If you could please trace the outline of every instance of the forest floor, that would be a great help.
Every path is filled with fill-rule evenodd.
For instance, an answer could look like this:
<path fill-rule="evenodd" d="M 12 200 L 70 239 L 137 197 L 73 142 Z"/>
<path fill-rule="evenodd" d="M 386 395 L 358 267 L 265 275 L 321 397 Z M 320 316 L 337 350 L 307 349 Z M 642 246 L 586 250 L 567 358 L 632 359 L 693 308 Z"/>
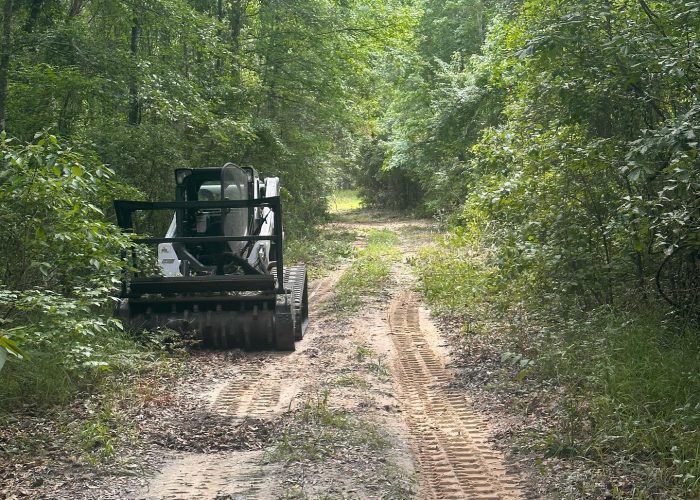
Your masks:
<path fill-rule="evenodd" d="M 19 439 L 42 427 L 52 443 L 19 451 L 12 463 L 0 463 L 0 498 L 141 498 L 146 499 L 403 498 L 532 498 L 538 496 L 521 466 L 507 453 L 508 420 L 474 403 L 460 378 L 465 369 L 455 355 L 458 350 L 457 335 L 445 335 L 423 305 L 410 263 L 418 249 L 433 238 L 432 222 L 360 212 L 340 217 L 324 230 L 355 234 L 353 254 L 309 282 L 310 327 L 294 352 L 191 351 L 181 359 L 178 368 L 160 376 L 148 375 L 129 395 L 110 406 L 109 422 L 120 421 L 119 436 L 105 437 L 98 417 L 81 415 L 82 402 L 74 410 L 75 417 L 95 422 L 92 427 L 81 426 L 98 447 L 113 446 L 110 460 L 87 461 L 66 451 L 61 442 L 72 422 L 53 423 L 44 416 L 21 418 L 13 431 Z M 373 237 L 392 251 L 366 253 Z M 380 277 L 375 286 L 366 287 L 363 272 Z"/>

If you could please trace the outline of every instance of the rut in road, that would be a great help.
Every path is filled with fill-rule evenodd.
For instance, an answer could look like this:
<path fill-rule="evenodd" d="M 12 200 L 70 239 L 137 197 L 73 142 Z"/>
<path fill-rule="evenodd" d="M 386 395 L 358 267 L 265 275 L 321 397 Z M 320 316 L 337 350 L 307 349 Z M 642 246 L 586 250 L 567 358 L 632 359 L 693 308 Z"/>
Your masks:
<path fill-rule="evenodd" d="M 392 302 L 389 311 L 389 320 L 392 338 L 396 348 L 395 368 L 399 397 L 403 404 L 417 462 L 421 499 L 514 499 L 521 498 L 516 479 L 506 474 L 502 459 L 487 441 L 486 425 L 470 407 L 462 393 L 449 387 L 451 377 L 444 367 L 440 357 L 431 347 L 420 324 L 418 298 L 411 292 L 404 292 Z"/>
<path fill-rule="evenodd" d="M 288 355 L 277 353 L 265 353 L 265 359 L 272 362 L 269 371 L 258 365 L 245 365 L 241 368 L 240 376 L 229 382 L 214 397 L 213 411 L 236 417 L 254 417 L 263 418 L 282 412 L 293 398 L 294 394 L 283 397 L 283 386 L 289 388 L 289 369 L 280 372 L 279 367 L 284 361 L 274 362 L 275 358 L 282 358 Z M 332 296 L 334 287 L 341 273 L 335 272 L 330 275 L 314 281 L 310 287 L 309 298 L 314 300 L 310 305 L 312 314 L 317 313 L 320 305 L 324 303 Z M 280 407 L 280 400 L 285 403 Z"/>

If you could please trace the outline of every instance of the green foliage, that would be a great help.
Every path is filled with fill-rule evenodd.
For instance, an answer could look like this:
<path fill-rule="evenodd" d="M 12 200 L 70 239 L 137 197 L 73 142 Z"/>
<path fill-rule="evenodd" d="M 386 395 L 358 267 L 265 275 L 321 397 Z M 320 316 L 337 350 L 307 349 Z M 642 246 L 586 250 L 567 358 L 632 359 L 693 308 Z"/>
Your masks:
<path fill-rule="evenodd" d="M 336 231 L 328 230 L 320 231 L 312 229 L 302 237 L 298 236 L 287 238 L 285 242 L 285 260 L 288 264 L 305 263 L 308 267 L 308 272 L 311 278 L 324 275 L 334 268 L 342 259 L 350 257 L 352 253 L 353 244 L 356 238 L 356 233 L 349 231 Z"/>
<path fill-rule="evenodd" d="M 7 359 L 7 353 L 11 354 L 16 357 L 21 359 L 26 358 L 26 354 L 18 347 L 16 342 L 12 340 L 5 336 L 0 336 L 0 349 L 2 349 L 0 352 L 0 370 Z M 15 332 L 23 327 L 14 327 Z"/>
<path fill-rule="evenodd" d="M 78 336 L 62 330 L 67 327 L 57 320 L 56 331 L 50 339 L 41 339 L 41 331 L 34 325 L 26 326 L 27 336 L 18 339 L 26 348 L 30 358 L 23 360 L 9 358 L 0 375 L 0 412 L 11 412 L 26 406 L 42 409 L 65 404 L 78 394 L 102 390 L 112 392 L 115 387 L 128 387 L 128 381 L 116 381 L 123 373 L 133 376 L 150 367 L 158 365 L 163 357 L 162 343 L 155 344 L 147 335 L 137 341 L 131 336 L 111 328 L 89 333 L 84 331 Z M 87 328 L 88 318 L 81 318 L 82 328 Z"/>
<path fill-rule="evenodd" d="M 365 254 L 370 254 L 375 252 L 379 254 L 393 253 L 391 247 L 399 243 L 399 238 L 398 234 L 391 230 L 383 229 L 373 229 L 369 231 L 367 238 L 367 246 L 365 250 Z"/>
<path fill-rule="evenodd" d="M 465 318 L 464 341 L 467 347 L 483 354 L 485 342 L 502 368 L 499 376 L 486 387 L 493 391 L 505 391 L 498 397 L 514 397 L 513 406 L 528 414 L 539 407 L 547 416 L 545 424 L 525 446 L 543 458 L 555 456 L 575 461 L 584 460 L 609 477 L 626 476 L 634 483 L 634 493 L 642 499 L 660 492 L 683 498 L 696 497 L 700 489 L 700 434 L 698 427 L 700 400 L 700 341 L 693 326 L 668 316 L 661 307 L 648 303 L 643 311 L 603 306 L 588 310 L 572 308 L 563 294 L 543 294 L 541 287 L 527 288 L 528 282 L 503 278 L 498 265 L 498 253 L 479 247 L 480 235 L 461 231 L 423 250 L 415 262 L 425 294 L 433 310 Z"/>
<path fill-rule="evenodd" d="M 502 92 L 489 84 L 489 71 L 474 55 L 479 53 L 486 34 L 486 23 L 494 11 L 502 8 L 502 2 L 486 2 L 479 0 L 460 0 L 451 2 L 433 1 L 417 2 L 421 10 L 415 28 L 415 35 L 399 61 L 395 62 L 387 75 L 393 85 L 390 102 L 386 109 L 381 130 L 372 141 L 362 145 L 362 173 L 358 180 L 363 196 L 371 203 L 402 209 L 422 206 L 432 212 L 460 206 L 464 193 L 463 177 L 465 173 L 468 147 L 477 140 L 483 127 L 495 123 L 501 108 L 500 99 Z"/>
<path fill-rule="evenodd" d="M 663 2 L 583 1 L 557 3 L 549 0 L 503 1 L 458 0 L 449 3 L 426 0 L 415 30 L 417 34 L 392 79 L 394 90 L 385 113 L 383 129 L 366 145 L 360 182 L 366 200 L 391 206 L 421 204 L 431 212 L 448 216 L 455 226 L 483 225 L 483 243 L 492 248 L 500 279 L 513 280 L 547 293 L 561 293 L 582 307 L 631 303 L 655 295 L 655 274 L 663 272 L 659 284 L 662 294 L 682 313 L 697 318 L 700 305 L 698 177 L 698 85 L 700 74 L 694 54 L 700 43 L 696 3 Z"/>
<path fill-rule="evenodd" d="M 121 180 L 141 190 L 150 199 L 172 198 L 172 169 L 179 167 L 204 167 L 221 165 L 227 161 L 253 165 L 265 175 L 279 175 L 288 194 L 285 206 L 287 229 L 298 231 L 323 219 L 329 188 L 347 184 L 357 142 L 370 132 L 366 119 L 379 105 L 371 94 L 381 79 L 374 66 L 409 35 L 411 8 L 396 0 L 381 1 L 354 0 L 346 2 L 301 0 L 296 2 L 243 0 L 231 2 L 164 0 L 151 4 L 87 3 L 14 3 L 8 77 L 7 131 L 27 142 L 35 132 L 49 126 L 58 135 L 97 152 L 102 163 L 110 164 Z"/>
<path fill-rule="evenodd" d="M 355 311 L 360 308 L 364 301 L 370 296 L 379 293 L 390 275 L 391 265 L 400 258 L 400 254 L 394 245 L 398 242 L 398 234 L 388 230 L 371 230 L 368 235 L 367 246 L 358 252 L 357 257 L 343 274 L 336 285 L 332 306 L 339 311 L 347 314 Z"/>
<path fill-rule="evenodd" d="M 75 433 L 76 443 L 77 447 L 82 451 L 83 455 L 88 462 L 93 464 L 112 460 L 115 454 L 115 450 L 118 440 L 118 434 L 125 426 L 113 409 L 111 402 L 106 402 L 85 421 L 81 423 L 81 428 Z"/>
<path fill-rule="evenodd" d="M 356 349 L 355 355 L 358 361 L 364 365 L 372 374 L 382 379 L 387 379 L 389 372 L 385 364 L 383 364 L 383 356 L 378 354 L 370 347 L 363 345 L 358 345 Z"/>
<path fill-rule="evenodd" d="M 0 281 L 10 288 L 26 290 L 35 287 L 68 290 L 72 288 L 111 284 L 111 279 L 120 269 L 119 251 L 125 248 L 128 242 L 115 226 L 105 220 L 104 209 L 114 196 L 128 191 L 110 179 L 113 172 L 94 158 L 64 145 L 53 135 L 37 134 L 35 142 L 23 146 L 2 134 L 0 144 L 3 159 L 0 174 L 0 250 L 7 262 L 0 272 Z"/>
<path fill-rule="evenodd" d="M 346 387 L 355 387 L 360 389 L 365 390 L 369 389 L 369 383 L 365 379 L 358 375 L 354 373 L 339 375 L 333 382 L 333 386 Z"/>
<path fill-rule="evenodd" d="M 654 310 L 644 314 L 624 315 L 602 309 L 583 317 L 578 316 L 562 323 L 548 317 L 549 324 L 539 325 L 540 332 L 534 340 L 541 346 L 535 376 L 564 385 L 566 390 L 559 402 L 565 410 L 558 425 L 541 445 L 543 454 L 552 456 L 566 454 L 592 459 L 606 467 L 615 468 L 617 460 L 632 458 L 636 471 L 657 469 L 654 475 L 636 487 L 639 496 L 650 495 L 659 490 L 682 497 L 697 497 L 699 485 L 697 479 L 700 469 L 700 435 L 697 431 L 700 383 L 696 374 L 700 364 L 698 339 L 692 331 L 679 330 Z"/>
<path fill-rule="evenodd" d="M 666 52 L 669 47 L 680 43 L 692 23 L 675 21 L 681 14 L 666 4 L 653 5 L 659 19 L 669 20 L 667 27 L 656 26 L 644 9 L 618 7 L 613 10 L 603 2 L 554 7 L 547 2 L 526 2 L 517 17 L 510 21 L 496 21 L 498 29 L 509 34 L 498 42 L 513 50 L 523 47 L 515 58 L 507 57 L 499 67 L 501 87 L 511 88 L 502 125 L 485 130 L 481 141 L 471 149 L 472 206 L 477 206 L 498 224 L 492 235 L 513 267 L 534 270 L 551 280 L 552 290 L 575 293 L 588 307 L 619 300 L 633 285 L 641 295 L 648 292 L 650 276 L 658 269 L 660 252 L 689 239 L 688 235 L 697 233 L 694 225 L 696 192 L 687 184 L 697 171 L 697 144 L 693 145 L 694 98 L 686 86 L 687 73 L 681 78 L 674 72 L 654 73 L 660 51 L 667 54 L 663 62 L 684 67 L 689 63 L 684 52 Z M 652 92 L 655 100 L 640 99 L 640 94 Z M 661 44 L 662 31 L 667 39 Z"/>
<path fill-rule="evenodd" d="M 133 190 L 113 181 L 113 172 L 91 155 L 62 143 L 52 134 L 37 134 L 33 143 L 21 144 L 2 135 L 2 168 L 0 172 L 0 247 L 5 263 L 0 273 L 0 346 L 16 356 L 2 372 L 2 406 L 6 409 L 21 402 L 42 405 L 65 402 L 76 389 L 97 379 L 100 371 L 109 370 L 114 363 L 116 350 L 128 348 L 132 342 L 123 338 L 119 322 L 111 317 L 114 304 L 110 297 L 112 288 L 119 283 L 122 266 L 120 253 L 129 247 L 129 239 L 107 220 L 105 211 L 114 196 L 134 194 Z"/>
<path fill-rule="evenodd" d="M 421 249 L 416 263 L 424 295 L 436 312 L 441 313 L 447 312 L 473 316 L 479 315 L 480 299 L 496 290 L 495 283 L 497 270 L 489 265 L 485 258 L 487 254 L 478 247 L 467 243 L 464 236 L 455 235 L 447 236 L 442 244 L 426 246 Z"/>
<path fill-rule="evenodd" d="M 423 197 L 419 184 L 404 170 L 397 168 L 388 168 L 385 164 L 385 157 L 388 153 L 388 146 L 384 140 L 374 139 L 360 143 L 358 150 L 358 160 L 362 173 L 357 180 L 360 196 L 367 205 L 401 210 L 405 210 L 415 206 Z"/>
<path fill-rule="evenodd" d="M 65 404 L 74 396 L 78 388 L 91 385 L 94 381 L 94 377 L 84 374 L 80 381 L 75 380 L 72 373 L 55 358 L 53 353 L 49 354 L 34 352 L 30 361 L 16 361 L 10 358 L 0 374 L 1 385 L 0 390 L 2 397 L 0 408 L 2 412 L 11 412 L 26 404 L 41 408 L 50 407 L 57 404 Z"/>

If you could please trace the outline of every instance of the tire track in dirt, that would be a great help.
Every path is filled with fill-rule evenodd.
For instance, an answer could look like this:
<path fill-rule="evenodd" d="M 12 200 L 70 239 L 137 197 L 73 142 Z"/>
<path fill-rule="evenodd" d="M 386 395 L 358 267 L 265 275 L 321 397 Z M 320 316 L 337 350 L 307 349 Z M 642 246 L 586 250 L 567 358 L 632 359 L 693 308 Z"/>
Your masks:
<path fill-rule="evenodd" d="M 212 409 L 219 413 L 235 417 L 248 417 L 261 418 L 274 414 L 280 400 L 281 388 L 281 380 L 273 375 L 267 377 L 259 367 L 254 366 L 245 368 L 241 371 L 242 377 L 229 381 L 216 398 Z"/>
<path fill-rule="evenodd" d="M 254 500 L 271 500 L 270 491 L 274 491 L 274 477 L 267 466 L 261 463 L 262 451 L 227 453 L 186 453 L 175 456 L 149 484 L 148 490 L 142 498 L 150 500 L 211 500 L 219 498 Z M 239 374 L 220 388 L 209 406 L 210 413 L 238 418 L 269 418 L 281 411 L 279 403 L 281 388 L 280 378 L 266 377 L 266 370 L 249 356 L 240 359 L 242 366 Z M 271 353 L 272 360 L 276 363 L 275 353 Z"/>
<path fill-rule="evenodd" d="M 516 499 L 521 498 L 516 479 L 507 475 L 500 455 L 488 443 L 486 425 L 470 407 L 462 394 L 448 387 L 451 377 L 444 367 L 440 357 L 430 346 L 420 325 L 418 298 L 411 292 L 404 292 L 392 302 L 389 311 L 389 319 L 391 334 L 397 353 L 395 368 L 400 399 L 406 410 L 408 427 L 411 434 L 419 473 L 420 497 L 428 499 Z"/>
<path fill-rule="evenodd" d="M 284 357 L 274 353 L 270 353 L 265 356 L 266 360 L 273 361 L 269 369 L 264 369 L 259 365 L 244 365 L 240 372 L 240 376 L 226 383 L 226 385 L 218 390 L 212 406 L 213 411 L 238 418 L 248 417 L 266 418 L 280 412 L 287 406 L 293 395 L 285 397 L 281 409 L 280 405 L 282 393 L 282 381 L 278 368 L 281 363 L 274 362 L 276 357 Z M 319 310 L 332 295 L 341 272 L 335 272 L 313 282 L 310 290 L 309 299 L 313 299 L 311 310 L 312 315 Z"/>
<path fill-rule="evenodd" d="M 209 500 L 217 498 L 237 498 L 265 500 L 272 498 L 265 493 L 268 490 L 262 468 L 258 465 L 262 452 L 245 452 L 234 455 L 228 454 L 187 454 L 179 457 L 150 483 L 148 492 L 142 498 L 149 500 Z"/>
<path fill-rule="evenodd" d="M 335 290 L 335 286 L 341 275 L 342 275 L 343 269 L 335 271 L 328 275 L 317 279 L 310 285 L 309 294 L 309 307 L 313 310 L 318 311 L 323 304 L 332 296 Z"/>

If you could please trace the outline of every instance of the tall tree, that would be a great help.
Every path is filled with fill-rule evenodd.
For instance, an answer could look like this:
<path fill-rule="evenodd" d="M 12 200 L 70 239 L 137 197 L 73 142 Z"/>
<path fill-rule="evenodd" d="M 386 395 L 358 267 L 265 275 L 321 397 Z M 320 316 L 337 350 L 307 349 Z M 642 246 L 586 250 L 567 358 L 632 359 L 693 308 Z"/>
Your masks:
<path fill-rule="evenodd" d="M 3 9 L 2 31 L 0 51 L 0 130 L 6 130 L 6 124 L 7 98 L 8 84 L 8 74 L 10 61 L 12 20 L 13 10 L 13 0 L 4 0 Z"/>

